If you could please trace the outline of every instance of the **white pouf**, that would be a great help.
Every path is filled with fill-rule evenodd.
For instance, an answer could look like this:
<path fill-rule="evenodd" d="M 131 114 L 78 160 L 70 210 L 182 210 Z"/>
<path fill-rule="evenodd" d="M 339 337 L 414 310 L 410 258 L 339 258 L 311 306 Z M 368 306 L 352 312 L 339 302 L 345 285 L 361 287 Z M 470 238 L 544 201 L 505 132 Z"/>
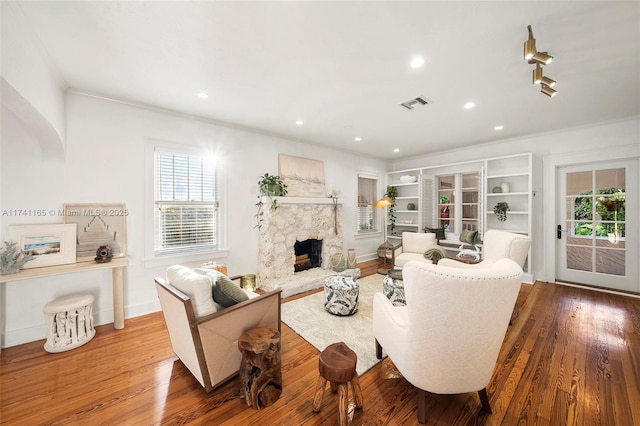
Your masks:
<path fill-rule="evenodd" d="M 325 279 L 324 290 L 325 300 L 324 307 L 326 311 L 334 315 L 341 316 L 348 316 L 356 313 L 359 305 L 359 287 L 356 280 L 349 276 L 345 276 L 333 275 Z"/>
<path fill-rule="evenodd" d="M 93 338 L 95 334 L 92 312 L 94 297 L 92 294 L 77 294 L 58 298 L 46 304 L 43 311 L 47 316 L 47 340 L 44 345 L 44 349 L 48 352 L 53 353 L 61 352 L 70 350 L 85 344 Z"/>

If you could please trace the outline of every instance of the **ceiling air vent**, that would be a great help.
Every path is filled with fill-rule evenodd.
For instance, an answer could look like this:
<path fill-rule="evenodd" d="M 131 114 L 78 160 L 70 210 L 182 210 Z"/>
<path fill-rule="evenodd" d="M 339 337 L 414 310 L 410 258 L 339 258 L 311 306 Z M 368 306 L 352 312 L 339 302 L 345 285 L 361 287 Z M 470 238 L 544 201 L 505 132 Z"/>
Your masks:
<path fill-rule="evenodd" d="M 422 96 L 418 96 L 418 97 L 408 100 L 400 104 L 403 107 L 409 110 L 413 109 L 417 106 L 421 106 L 426 105 L 431 103 L 432 102 L 426 99 L 426 98 Z"/>

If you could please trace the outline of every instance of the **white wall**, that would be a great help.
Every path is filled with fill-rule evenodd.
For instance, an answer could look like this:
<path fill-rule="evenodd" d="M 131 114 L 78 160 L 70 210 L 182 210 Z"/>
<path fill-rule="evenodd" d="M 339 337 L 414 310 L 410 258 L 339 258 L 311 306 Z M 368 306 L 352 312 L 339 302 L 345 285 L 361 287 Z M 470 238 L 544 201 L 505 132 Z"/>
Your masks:
<path fill-rule="evenodd" d="M 1 47 L 2 102 L 3 106 L 11 109 L 30 125 L 39 138 L 43 147 L 51 154 L 59 155 L 64 151 L 65 125 L 64 93 L 67 86 L 34 33 L 17 3 L 4 1 L 0 3 L 1 11 L 1 26 L 2 30 Z"/>
<path fill-rule="evenodd" d="M 146 146 L 157 141 L 201 147 L 215 152 L 227 176 L 226 189 L 227 235 L 228 258 L 224 258 L 231 275 L 256 271 L 258 234 L 254 227 L 258 177 L 266 172 L 278 173 L 278 154 L 282 153 L 324 161 L 326 182 L 340 187 L 343 200 L 344 249 L 355 248 L 360 260 L 373 257 L 382 239 L 380 235 L 363 239 L 355 239 L 355 204 L 357 188 L 356 171 L 362 170 L 379 174 L 382 182 L 386 165 L 383 161 L 348 153 L 218 125 L 206 121 L 70 93 L 66 101 L 67 150 L 64 159 L 47 156 L 38 143 L 25 129 L 3 129 L 2 145 L 0 203 L 3 209 L 61 209 L 64 203 L 125 203 L 130 212 L 127 221 L 127 238 L 129 261 L 125 276 L 125 302 L 127 318 L 159 310 L 152 277 L 161 275 L 173 261 L 160 262 L 149 259 L 154 255 L 146 250 L 148 239 L 144 229 L 152 218 L 146 216 L 146 195 L 145 156 Z M 62 295 L 88 290 L 96 296 L 94 311 L 97 325 L 113 321 L 110 271 L 97 271 L 41 279 L 4 283 L 6 300 L 5 347 L 43 338 L 45 329 L 42 308 L 49 301 Z M 54 215 L 42 218 L 5 216 L 0 217 L 0 231 L 4 237 L 10 224 L 45 223 L 62 223 L 62 218 Z"/>
<path fill-rule="evenodd" d="M 614 122 L 600 123 L 589 126 L 576 128 L 479 145 L 467 148 L 428 154 L 420 157 L 394 161 L 390 170 L 399 170 L 460 162 L 528 152 L 533 152 L 533 176 L 532 185 L 536 195 L 533 199 L 532 224 L 532 269 L 535 279 L 553 281 L 554 266 L 545 264 L 544 256 L 545 250 L 542 234 L 546 232 L 555 232 L 555 223 L 544 223 L 543 184 L 545 179 L 554 179 L 554 176 L 544 176 L 543 163 L 545 158 L 561 154 L 596 151 L 606 147 L 615 152 L 616 147 L 626 147 L 630 145 L 640 145 L 640 118 L 636 117 Z M 598 157 L 594 155 L 590 161 L 599 161 Z"/>

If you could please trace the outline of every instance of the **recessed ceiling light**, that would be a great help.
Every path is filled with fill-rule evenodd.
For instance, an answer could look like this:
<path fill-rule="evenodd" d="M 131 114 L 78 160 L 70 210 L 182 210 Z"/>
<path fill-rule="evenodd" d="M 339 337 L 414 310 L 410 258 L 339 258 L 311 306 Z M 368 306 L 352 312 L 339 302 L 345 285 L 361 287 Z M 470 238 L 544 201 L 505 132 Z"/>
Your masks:
<path fill-rule="evenodd" d="M 396 153 L 401 151 L 400 150 L 399 148 L 398 148 L 396 148 L 392 151 Z"/>
<path fill-rule="evenodd" d="M 413 68 L 419 68 L 423 66 L 425 62 L 424 58 L 416 56 L 417 57 L 412 58 L 410 65 Z"/>
<path fill-rule="evenodd" d="M 204 92 L 199 92 L 197 95 L 198 97 L 202 99 L 206 99 L 208 98 L 208 94 Z"/>
<path fill-rule="evenodd" d="M 503 129 L 505 127 L 501 125 L 497 125 L 499 126 L 494 127 L 494 130 L 498 131 Z"/>
<path fill-rule="evenodd" d="M 296 125 L 301 126 L 304 124 L 303 121 L 299 120 L 298 119 L 295 123 Z"/>
<path fill-rule="evenodd" d="M 468 102 L 464 104 L 464 108 L 466 109 L 470 109 L 475 107 L 475 103 L 473 102 Z"/>
<path fill-rule="evenodd" d="M 362 138 L 360 137 L 355 137 L 355 139 L 354 140 L 358 142 L 362 140 Z"/>

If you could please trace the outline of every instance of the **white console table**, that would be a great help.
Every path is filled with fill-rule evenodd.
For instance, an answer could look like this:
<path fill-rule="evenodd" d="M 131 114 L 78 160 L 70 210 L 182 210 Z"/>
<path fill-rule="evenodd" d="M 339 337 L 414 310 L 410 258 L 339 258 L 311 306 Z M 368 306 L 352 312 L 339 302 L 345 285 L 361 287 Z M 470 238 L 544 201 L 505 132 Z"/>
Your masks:
<path fill-rule="evenodd" d="M 25 269 L 15 274 L 0 275 L 0 285 L 5 283 L 22 280 L 43 278 L 52 276 L 83 272 L 104 269 L 112 269 L 112 275 L 113 303 L 114 317 L 114 321 L 113 325 L 115 329 L 124 329 L 124 288 L 123 273 L 124 267 L 128 265 L 128 260 L 125 256 L 121 258 L 115 258 L 111 261 L 106 263 L 84 262 L 80 262 L 72 264 Z M 0 328 L 1 338 L 0 342 L 4 342 L 5 326 L 4 312 L 0 317 Z M 0 308 L 6 313 L 5 289 L 0 289 Z"/>

